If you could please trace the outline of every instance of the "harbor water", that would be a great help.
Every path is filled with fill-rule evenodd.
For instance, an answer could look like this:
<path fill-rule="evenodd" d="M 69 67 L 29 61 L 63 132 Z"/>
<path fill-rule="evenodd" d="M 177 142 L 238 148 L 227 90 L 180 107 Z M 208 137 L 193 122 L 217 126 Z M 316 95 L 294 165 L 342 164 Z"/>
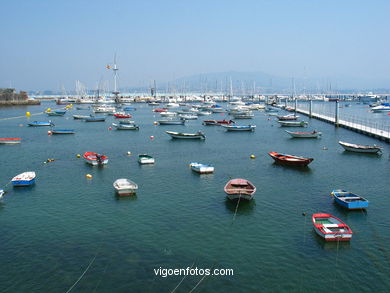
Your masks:
<path fill-rule="evenodd" d="M 176 286 L 178 292 L 212 292 L 390 292 L 390 251 L 389 144 L 321 121 L 302 116 L 310 125 L 306 128 L 281 128 L 275 118 L 257 110 L 253 119 L 236 121 L 239 125 L 256 124 L 255 132 L 226 132 L 223 127 L 202 125 L 202 119 L 229 119 L 228 115 L 219 113 L 189 121 L 184 125 L 153 125 L 161 117 L 146 104 L 134 104 L 137 109 L 131 113 L 140 131 L 121 131 L 109 128 L 115 119 L 110 115 L 105 122 L 89 123 L 71 118 L 73 114 L 89 115 L 90 111 L 72 109 L 63 117 L 48 117 L 44 114 L 25 118 L 25 112 L 37 113 L 57 106 L 50 101 L 38 106 L 0 108 L 0 138 L 22 137 L 21 145 L 0 145 L 0 187 L 7 192 L 0 203 L 0 292 L 102 292 L 172 292 Z M 343 220 L 354 232 L 351 243 L 326 243 L 314 233 L 310 215 L 318 212 L 329 213 Z M 222 187 L 232 178 L 246 178 L 258 188 L 253 201 L 236 204 L 227 199 Z M 329 193 L 335 189 L 345 189 L 365 197 L 371 203 L 366 211 L 346 211 L 335 204 Z M 157 276 L 156 269 L 184 269 L 188 267 L 203 269 L 233 269 L 234 276 Z M 267 153 L 271 151 L 315 158 L 307 168 L 294 168 L 277 165 Z M 338 144 L 338 140 L 367 145 L 380 145 L 384 147 L 382 155 L 348 153 Z M 137 183 L 139 187 L 136 197 L 118 198 L 112 184 L 117 178 L 127 178 Z M 13 188 L 9 183 L 12 177 L 26 171 L 36 171 L 36 186 L 25 188 Z M 109 163 L 103 167 L 92 167 L 76 156 L 88 151 L 108 155 Z M 27 122 L 52 120 L 58 129 L 75 129 L 75 135 L 48 135 L 49 127 L 28 127 Z M 206 136 L 205 140 L 176 140 L 165 134 L 167 130 L 191 133 L 201 130 Z M 323 132 L 321 139 L 293 139 L 284 130 L 308 131 L 315 130 Z M 215 174 L 201 175 L 192 172 L 188 164 L 193 161 L 214 165 Z M 138 165 L 138 154 L 150 154 L 157 160 L 154 165 Z M 363 116 L 362 105 L 352 104 L 348 111 Z M 390 120 L 387 114 L 375 114 L 376 119 Z M 16 119 L 2 120 L 14 116 L 23 116 Z M 91 174 L 93 179 L 87 179 L 85 174 Z"/>

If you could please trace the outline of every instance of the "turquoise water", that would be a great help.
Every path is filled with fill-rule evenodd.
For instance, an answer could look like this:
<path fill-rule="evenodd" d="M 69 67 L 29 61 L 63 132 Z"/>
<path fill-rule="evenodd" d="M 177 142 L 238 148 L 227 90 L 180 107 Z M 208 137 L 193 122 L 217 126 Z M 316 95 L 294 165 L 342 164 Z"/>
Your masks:
<path fill-rule="evenodd" d="M 0 186 L 5 186 L 15 174 L 31 170 L 37 173 L 36 185 L 30 188 L 14 189 L 8 185 L 5 189 L 7 193 L 0 203 L 0 292 L 66 292 L 82 276 L 71 292 L 170 292 L 182 281 L 182 276 L 163 277 L 154 275 L 154 268 L 232 268 L 235 276 L 187 276 L 175 292 L 188 292 L 200 282 L 194 292 L 333 292 L 388 292 L 390 288 L 390 228 L 389 213 L 390 205 L 388 180 L 390 172 L 389 145 L 374 139 L 312 119 L 307 130 L 315 129 L 324 133 L 321 139 L 291 139 L 275 121 L 261 112 L 255 112 L 255 119 L 239 121 L 258 125 L 254 133 L 227 133 L 220 127 L 200 125 L 203 119 L 221 119 L 226 117 L 218 113 L 189 123 L 185 126 L 153 126 L 158 117 L 147 104 L 137 104 L 134 119 L 140 126 L 140 131 L 119 131 L 107 129 L 114 120 L 111 116 L 105 123 L 88 123 L 71 119 L 71 114 L 86 114 L 90 112 L 72 110 L 63 117 L 50 117 L 58 128 L 75 128 L 76 135 L 48 136 L 46 127 L 36 128 L 26 127 L 26 118 L 0 121 L 0 137 L 22 137 L 22 144 L 13 146 L 0 145 Z M 316 212 L 331 213 L 346 222 L 355 233 L 351 243 L 325 243 L 313 232 L 310 215 Z M 229 178 L 247 178 L 257 186 L 257 192 L 253 201 L 240 203 L 234 219 L 236 204 L 227 200 L 223 188 Z M 348 212 L 335 205 L 329 193 L 336 188 L 346 189 L 365 197 L 371 202 L 367 212 Z M 315 158 L 307 169 L 288 168 L 274 164 L 268 154 L 269 150 Z M 338 145 L 337 140 L 385 146 L 382 156 L 347 153 Z M 117 199 L 112 184 L 117 178 L 128 178 L 140 185 L 137 197 Z M 101 168 L 91 167 L 75 156 L 88 150 L 109 155 L 109 164 Z M 206 141 L 171 140 L 165 130 L 193 131 L 202 130 L 206 136 Z M 0 118 L 22 115 L 27 111 L 35 113 L 55 104 L 45 103 L 40 106 L 0 108 Z M 215 168 L 215 174 L 200 176 L 192 172 L 187 165 L 192 161 L 212 164 Z M 137 157 L 141 152 L 155 156 L 156 164 L 152 166 L 138 166 Z M 40 115 L 29 120 L 48 121 L 48 117 Z M 54 162 L 43 164 L 49 158 L 55 158 Z M 87 180 L 85 174 L 93 174 L 93 179 Z M 249 159 L 252 153 L 257 159 Z"/>

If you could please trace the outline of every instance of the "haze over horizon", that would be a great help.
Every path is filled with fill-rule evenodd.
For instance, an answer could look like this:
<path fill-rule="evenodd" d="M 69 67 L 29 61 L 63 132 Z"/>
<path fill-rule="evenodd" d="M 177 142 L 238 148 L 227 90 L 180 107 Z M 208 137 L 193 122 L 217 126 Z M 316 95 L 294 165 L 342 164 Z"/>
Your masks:
<path fill-rule="evenodd" d="M 336 83 L 339 88 L 390 88 L 390 58 L 388 52 L 390 41 L 388 37 L 390 2 L 383 0 L 373 2 L 361 1 L 311 1 L 307 0 L 285 1 L 280 0 L 272 1 L 250 0 L 238 1 L 198 1 L 194 2 L 180 1 L 63 1 L 59 2 L 16 0 L 1 3 L 3 14 L 0 20 L 2 37 L 0 65 L 0 87 L 13 87 L 19 90 L 59 90 L 62 85 L 68 90 L 74 90 L 76 80 L 80 80 L 90 89 L 96 88 L 98 81 L 105 80 L 112 82 L 112 72 L 104 67 L 108 64 L 112 64 L 115 52 L 117 57 L 120 87 L 147 85 L 152 79 L 162 83 L 189 76 L 219 72 L 263 72 L 270 75 L 287 78 L 295 77 Z"/>

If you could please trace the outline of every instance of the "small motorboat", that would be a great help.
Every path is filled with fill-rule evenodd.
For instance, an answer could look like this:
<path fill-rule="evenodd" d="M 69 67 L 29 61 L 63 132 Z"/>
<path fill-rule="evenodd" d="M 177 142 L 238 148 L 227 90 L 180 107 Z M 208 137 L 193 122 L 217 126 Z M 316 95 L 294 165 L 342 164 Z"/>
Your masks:
<path fill-rule="evenodd" d="M 221 125 L 228 131 L 255 131 L 256 127 L 256 125 Z"/>
<path fill-rule="evenodd" d="M 379 105 L 371 108 L 372 112 L 390 112 L 390 103 L 383 103 Z"/>
<path fill-rule="evenodd" d="M 335 197 L 334 198 L 335 202 L 341 206 L 350 210 L 359 209 L 364 209 L 368 207 L 369 201 L 364 198 L 360 196 L 345 190 L 332 190 L 331 195 Z"/>
<path fill-rule="evenodd" d="M 201 116 L 207 116 L 212 114 L 212 112 L 211 111 L 207 111 L 203 110 L 196 113 L 198 114 L 196 115 Z"/>
<path fill-rule="evenodd" d="M 73 115 L 73 118 L 76 119 L 83 120 L 84 119 L 91 118 L 91 116 L 89 115 Z"/>
<path fill-rule="evenodd" d="M 230 114 L 236 119 L 252 119 L 254 116 L 254 114 L 250 112 L 245 112 L 247 113 L 236 113 Z"/>
<path fill-rule="evenodd" d="M 104 122 L 106 119 L 106 117 L 89 117 L 84 119 L 86 123 L 87 122 Z"/>
<path fill-rule="evenodd" d="M 183 119 L 167 119 L 165 120 L 158 120 L 159 125 L 183 125 L 185 124 L 185 120 Z"/>
<path fill-rule="evenodd" d="M 294 114 L 288 114 L 290 115 L 278 116 L 277 115 L 278 120 L 285 121 L 292 120 L 296 120 L 300 117 Z"/>
<path fill-rule="evenodd" d="M 204 139 L 206 138 L 204 134 L 200 131 L 199 131 L 195 133 L 185 133 L 169 131 L 167 131 L 165 132 L 173 138 L 184 139 Z"/>
<path fill-rule="evenodd" d="M 275 160 L 275 162 L 287 165 L 294 166 L 306 166 L 311 163 L 314 159 L 312 158 L 307 158 L 301 157 L 285 154 L 283 154 L 275 152 L 271 152 L 267 153 Z"/>
<path fill-rule="evenodd" d="M 0 144 L 17 144 L 21 143 L 21 138 L 1 138 L 0 140 Z"/>
<path fill-rule="evenodd" d="M 231 125 L 232 123 L 236 123 L 232 120 L 204 120 L 203 123 L 203 125 L 219 125 L 217 126 L 224 125 Z"/>
<path fill-rule="evenodd" d="M 155 159 L 151 156 L 146 154 L 141 154 L 138 156 L 138 160 L 139 164 L 153 164 L 155 163 Z"/>
<path fill-rule="evenodd" d="M 182 119 L 187 120 L 197 120 L 198 118 L 198 116 L 196 115 L 185 114 L 181 114 L 178 116 Z"/>
<path fill-rule="evenodd" d="M 363 153 L 381 153 L 383 148 L 383 147 L 378 146 L 374 145 L 373 146 L 365 145 L 361 145 L 353 144 L 341 141 L 339 141 L 339 144 L 347 151 Z"/>
<path fill-rule="evenodd" d="M 214 167 L 210 165 L 200 163 L 196 162 L 191 162 L 190 165 L 191 169 L 195 172 L 202 174 L 209 174 L 214 172 Z"/>
<path fill-rule="evenodd" d="M 56 110 L 54 111 L 46 111 L 45 113 L 49 116 L 64 116 L 66 114 L 66 110 Z"/>
<path fill-rule="evenodd" d="M 112 123 L 113 126 L 118 130 L 139 130 L 139 126 L 134 124 L 118 124 Z"/>
<path fill-rule="evenodd" d="M 256 191 L 256 187 L 248 180 L 244 179 L 238 179 L 233 179 L 227 182 L 227 183 L 224 188 L 224 192 L 228 194 L 228 198 L 231 200 L 239 199 L 252 200 Z"/>
<path fill-rule="evenodd" d="M 281 126 L 290 127 L 304 127 L 308 125 L 308 122 L 304 121 L 283 121 L 279 120 L 278 123 L 280 123 Z"/>
<path fill-rule="evenodd" d="M 45 122 L 41 122 L 36 121 L 28 123 L 28 126 L 35 127 L 50 126 L 54 126 L 54 125 L 51 121 Z"/>
<path fill-rule="evenodd" d="M 287 131 L 286 129 L 286 132 L 292 136 L 294 138 L 316 138 L 321 137 L 322 133 L 315 130 L 311 132 L 295 132 Z"/>
<path fill-rule="evenodd" d="M 73 129 L 53 129 L 49 132 L 51 132 L 51 134 L 74 134 L 75 132 L 75 130 Z"/>
<path fill-rule="evenodd" d="M 174 112 L 170 112 L 166 111 L 164 112 L 160 112 L 160 116 L 163 117 L 172 117 L 177 116 L 178 113 Z"/>
<path fill-rule="evenodd" d="M 121 113 L 116 113 L 112 115 L 116 118 L 129 118 L 133 117 L 129 114 Z"/>
<path fill-rule="evenodd" d="M 312 220 L 314 227 L 315 232 L 326 241 L 350 241 L 353 233 L 349 226 L 342 221 L 336 217 L 332 215 L 324 213 L 317 213 L 312 215 Z"/>
<path fill-rule="evenodd" d="M 126 119 L 122 120 L 117 121 L 120 123 L 118 124 L 135 124 L 135 121 Z"/>
<path fill-rule="evenodd" d="M 13 177 L 11 181 L 14 187 L 30 186 L 36 183 L 35 182 L 36 173 L 32 171 L 28 171 L 15 176 L 16 177 Z"/>
<path fill-rule="evenodd" d="M 123 179 L 117 179 L 113 184 L 114 187 L 119 197 L 120 196 L 126 196 L 135 195 L 137 190 L 138 190 L 138 185 L 134 182 L 128 179 Z"/>
<path fill-rule="evenodd" d="M 94 166 L 99 165 L 104 165 L 108 163 L 108 157 L 104 155 L 101 155 L 97 153 L 90 152 L 86 152 L 83 156 L 86 162 L 87 163 Z"/>

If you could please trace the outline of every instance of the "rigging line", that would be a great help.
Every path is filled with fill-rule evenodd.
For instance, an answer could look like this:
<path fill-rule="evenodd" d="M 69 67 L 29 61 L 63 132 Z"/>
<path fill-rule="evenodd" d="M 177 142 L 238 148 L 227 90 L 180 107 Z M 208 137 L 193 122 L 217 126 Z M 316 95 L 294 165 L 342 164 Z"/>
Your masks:
<path fill-rule="evenodd" d="M 95 260 L 98 254 L 96 254 L 91 261 L 88 266 L 81 275 L 78 279 L 65 293 L 69 293 L 77 284 L 83 277 L 88 270 L 91 266 Z"/>
<path fill-rule="evenodd" d="M 176 291 L 176 290 L 181 284 L 187 276 L 188 275 L 185 275 L 175 288 L 169 293 L 172 293 Z M 191 270 L 193 266 L 194 266 L 195 262 L 194 261 L 190 268 Z"/>

